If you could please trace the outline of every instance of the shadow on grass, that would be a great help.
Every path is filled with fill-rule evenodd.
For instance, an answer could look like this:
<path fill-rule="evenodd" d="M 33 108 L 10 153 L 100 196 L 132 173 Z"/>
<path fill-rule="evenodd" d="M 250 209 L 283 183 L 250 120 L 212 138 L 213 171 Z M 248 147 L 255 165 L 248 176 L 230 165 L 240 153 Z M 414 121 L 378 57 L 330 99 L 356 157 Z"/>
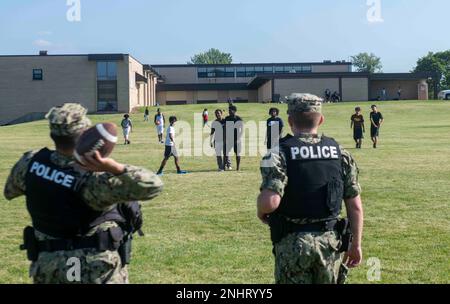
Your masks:
<path fill-rule="evenodd" d="M 450 128 L 450 125 L 430 125 L 426 126 L 421 126 L 418 128 L 425 129 L 435 129 L 446 128 Z"/>

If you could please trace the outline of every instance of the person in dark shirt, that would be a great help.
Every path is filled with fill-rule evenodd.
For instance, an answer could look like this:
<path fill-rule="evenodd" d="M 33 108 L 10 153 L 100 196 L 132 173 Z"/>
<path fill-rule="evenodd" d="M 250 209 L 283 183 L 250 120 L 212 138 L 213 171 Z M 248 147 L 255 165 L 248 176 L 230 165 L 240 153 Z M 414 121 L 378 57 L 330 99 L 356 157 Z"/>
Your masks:
<path fill-rule="evenodd" d="M 351 117 L 351 127 L 353 130 L 353 135 L 356 145 L 356 149 L 361 149 L 362 145 L 362 139 L 364 138 L 363 133 L 365 133 L 364 117 L 361 113 L 361 108 L 356 106 L 355 111 L 355 115 L 354 113 Z"/>
<path fill-rule="evenodd" d="M 148 122 L 149 120 L 149 111 L 148 107 L 146 107 L 144 113 L 144 121 Z"/>
<path fill-rule="evenodd" d="M 282 133 L 284 125 L 283 121 L 282 119 L 278 117 L 279 113 L 279 109 L 275 108 L 271 108 L 269 111 L 270 118 L 268 119 L 267 120 L 267 128 L 266 139 L 267 149 L 270 150 L 274 147 L 278 146 Z"/>
<path fill-rule="evenodd" d="M 224 171 L 225 167 L 224 162 L 224 155 L 225 157 L 224 149 L 225 119 L 223 119 L 223 111 L 218 108 L 215 112 L 216 120 L 212 122 L 211 129 L 210 140 L 211 148 L 212 146 L 215 150 L 217 161 L 218 168 L 219 172 Z"/>
<path fill-rule="evenodd" d="M 378 110 L 376 105 L 372 105 L 371 108 L 372 108 L 372 112 L 370 113 L 371 129 L 371 136 L 373 143 L 373 148 L 377 148 L 377 146 L 379 135 L 380 128 L 384 121 L 383 115 Z"/>
<path fill-rule="evenodd" d="M 243 130 L 243 122 L 241 118 L 236 115 L 237 110 L 236 106 L 233 105 L 229 107 L 229 115 L 225 119 L 225 157 L 224 155 L 225 163 L 225 170 L 232 170 L 230 157 L 229 156 L 232 148 L 234 148 L 234 152 L 236 155 L 236 168 L 238 172 L 240 170 L 241 152 L 241 138 Z M 234 130 L 234 132 L 231 131 Z"/>

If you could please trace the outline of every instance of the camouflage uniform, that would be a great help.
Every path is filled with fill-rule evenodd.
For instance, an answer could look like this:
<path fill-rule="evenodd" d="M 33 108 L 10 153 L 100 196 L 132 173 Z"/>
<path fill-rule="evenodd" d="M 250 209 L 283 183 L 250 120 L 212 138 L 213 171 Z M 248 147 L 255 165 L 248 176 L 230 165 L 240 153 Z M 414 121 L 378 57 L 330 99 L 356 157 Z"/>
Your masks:
<path fill-rule="evenodd" d="M 315 232 L 301 232 L 289 234 L 274 246 L 275 262 L 275 277 L 276 283 L 283 284 L 337 283 L 339 269 L 342 263 L 343 255 L 338 253 L 340 242 L 336 233 L 332 231 L 327 233 Z M 286 158 L 283 152 L 272 152 L 266 155 L 261 163 L 261 169 L 262 179 L 261 190 L 267 189 L 277 193 L 282 197 L 288 182 Z M 344 199 L 354 198 L 362 193 L 358 178 L 359 171 L 355 161 L 347 150 L 341 147 L 344 188 Z M 307 94 L 294 94 L 289 97 L 288 108 L 288 114 L 299 112 L 316 112 L 321 113 L 321 99 L 313 95 Z M 301 142 L 316 144 L 321 141 L 322 136 L 314 134 L 300 134 L 296 136 Z M 306 224 L 315 222 L 310 220 L 289 219 L 298 224 Z"/>
<path fill-rule="evenodd" d="M 138 200 L 149 200 L 157 196 L 162 191 L 162 181 L 152 172 L 143 168 L 126 165 L 125 172 L 119 175 L 115 175 L 108 173 L 102 173 L 86 172 L 76 166 L 74 158 L 65 156 L 54 150 L 50 160 L 57 166 L 64 167 L 73 166 L 86 175 L 83 185 L 80 190 L 81 197 L 85 203 L 95 210 L 103 211 L 111 209 L 115 204 Z M 81 283 L 128 283 L 128 274 L 126 266 L 121 265 L 120 257 L 117 251 L 106 251 L 100 252 L 94 249 L 80 249 L 71 251 L 41 252 L 37 261 L 32 263 L 30 269 L 30 275 L 36 283 L 68 283 L 67 274 L 72 265 L 67 265 L 68 259 L 74 257 L 79 259 L 81 268 Z M 86 116 L 86 109 L 77 104 L 66 104 L 61 107 L 51 109 L 46 117 L 50 122 L 51 134 L 58 136 L 66 136 L 76 134 L 92 124 Z M 10 200 L 25 194 L 25 178 L 29 164 L 36 151 L 32 151 L 24 154 L 12 169 L 4 189 L 4 196 Z M 91 229 L 85 236 L 92 236 L 98 231 L 105 231 L 112 227 L 118 227 L 116 222 L 105 222 Z M 40 232 L 35 231 L 36 238 L 41 241 L 55 238 Z"/>

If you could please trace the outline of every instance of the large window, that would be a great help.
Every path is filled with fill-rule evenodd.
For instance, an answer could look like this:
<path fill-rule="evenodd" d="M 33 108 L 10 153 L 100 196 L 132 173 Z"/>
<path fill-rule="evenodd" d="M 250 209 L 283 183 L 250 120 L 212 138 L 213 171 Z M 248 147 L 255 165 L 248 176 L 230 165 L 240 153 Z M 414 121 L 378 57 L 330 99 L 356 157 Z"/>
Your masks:
<path fill-rule="evenodd" d="M 97 111 L 102 112 L 114 112 L 118 111 L 117 92 L 117 62 L 102 61 L 98 61 L 97 64 Z"/>
<path fill-rule="evenodd" d="M 97 111 L 105 111 L 110 112 L 117 111 L 117 81 L 97 81 Z"/>
<path fill-rule="evenodd" d="M 43 70 L 41 69 L 33 69 L 33 80 L 43 80 Z"/>
<path fill-rule="evenodd" d="M 100 80 L 116 80 L 117 78 L 117 63 L 115 62 L 114 62 L 101 61 L 97 62 L 97 79 Z"/>

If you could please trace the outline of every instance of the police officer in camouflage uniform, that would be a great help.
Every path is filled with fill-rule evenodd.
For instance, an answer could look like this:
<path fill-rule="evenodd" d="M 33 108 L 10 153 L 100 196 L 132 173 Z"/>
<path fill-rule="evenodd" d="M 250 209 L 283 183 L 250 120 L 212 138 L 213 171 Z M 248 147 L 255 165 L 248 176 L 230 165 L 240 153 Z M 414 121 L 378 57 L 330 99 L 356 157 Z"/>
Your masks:
<path fill-rule="evenodd" d="M 46 116 L 50 124 L 50 135 L 56 145 L 56 152 L 45 148 L 39 151 L 26 152 L 13 168 L 4 189 L 4 195 L 9 201 L 22 195 L 26 196 L 27 208 L 31 216 L 33 227 L 27 227 L 24 232 L 25 244 L 29 258 L 32 262 L 30 269 L 30 275 L 36 283 L 128 283 L 128 274 L 123 255 L 126 233 L 124 229 L 131 224 L 138 226 L 142 224 L 139 205 L 129 201 L 150 200 L 162 191 L 162 182 L 154 173 L 143 168 L 121 164 L 109 158 L 102 158 L 98 152 L 92 156 L 85 156 L 86 167 L 81 167 L 76 164 L 72 155 L 78 136 L 92 124 L 86 116 L 87 110 L 80 105 L 68 103 L 60 107 L 52 108 Z"/>
<path fill-rule="evenodd" d="M 275 258 L 275 281 L 280 284 L 327 284 L 344 283 L 347 267 L 351 268 L 360 265 L 362 257 L 361 243 L 363 224 L 363 212 L 360 194 L 361 190 L 358 180 L 358 168 L 352 156 L 331 138 L 318 135 L 318 129 L 325 119 L 321 113 L 322 99 L 313 95 L 295 93 L 288 98 L 289 124 L 294 135 L 289 135 L 281 140 L 279 151 L 271 151 L 264 158 L 261 164 L 262 181 L 261 190 L 257 204 L 257 213 L 260 220 L 270 226 Z M 340 218 L 342 201 L 344 199 L 349 220 Z"/>

